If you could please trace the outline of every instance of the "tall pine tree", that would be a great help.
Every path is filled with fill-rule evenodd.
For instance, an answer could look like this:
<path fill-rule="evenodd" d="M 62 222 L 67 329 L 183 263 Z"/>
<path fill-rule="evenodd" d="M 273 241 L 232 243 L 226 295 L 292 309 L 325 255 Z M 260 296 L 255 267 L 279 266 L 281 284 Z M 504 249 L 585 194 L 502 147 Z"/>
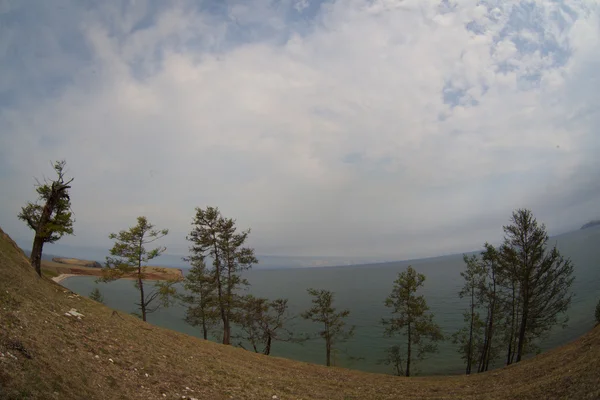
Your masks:
<path fill-rule="evenodd" d="M 405 361 L 404 371 L 406 376 L 410 376 L 413 361 L 424 359 L 428 353 L 437 352 L 437 342 L 444 339 L 441 329 L 433 320 L 433 314 L 429 313 L 429 308 L 423 296 L 415 293 L 424 284 L 425 276 L 416 272 L 410 265 L 406 271 L 399 273 L 398 277 L 394 282 L 394 286 L 390 295 L 385 301 L 386 307 L 392 308 L 392 318 L 382 319 L 386 336 L 403 335 L 406 340 L 406 352 L 401 356 Z"/>
<path fill-rule="evenodd" d="M 212 267 L 207 269 L 207 277 L 215 287 L 215 300 L 218 311 L 223 324 L 223 331 L 222 340 L 223 344 L 231 344 L 231 328 L 236 312 L 241 306 L 241 299 L 236 290 L 248 284 L 247 280 L 241 277 L 241 272 L 248 269 L 258 262 L 254 254 L 254 249 L 244 246 L 251 229 L 241 232 L 237 232 L 234 220 L 222 216 L 218 208 L 210 207 L 205 209 L 197 208 L 192 224 L 192 229 L 186 239 L 191 242 L 190 251 L 192 257 L 199 262 L 204 262 L 208 259 L 212 260 Z"/>

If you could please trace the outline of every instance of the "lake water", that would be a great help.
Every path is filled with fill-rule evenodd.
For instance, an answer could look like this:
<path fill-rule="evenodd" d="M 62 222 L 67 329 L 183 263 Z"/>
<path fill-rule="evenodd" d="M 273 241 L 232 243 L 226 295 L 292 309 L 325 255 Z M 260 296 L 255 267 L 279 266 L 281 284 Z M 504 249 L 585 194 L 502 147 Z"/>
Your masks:
<path fill-rule="evenodd" d="M 336 365 L 365 371 L 391 373 L 391 368 L 377 362 L 383 358 L 387 347 L 402 340 L 383 337 L 383 330 L 380 323 L 381 319 L 390 315 L 383 302 L 390 292 L 397 275 L 409 265 L 427 277 L 422 291 L 438 323 L 447 337 L 462 326 L 462 313 L 466 303 L 456 295 L 463 283 L 459 273 L 465 268 L 461 254 L 430 259 L 371 265 L 337 267 L 247 271 L 245 275 L 251 284 L 248 292 L 258 296 L 272 298 L 284 297 L 289 299 L 290 311 L 294 313 L 302 312 L 310 306 L 310 300 L 305 288 L 327 289 L 335 292 L 335 304 L 338 309 L 348 308 L 351 312 L 347 322 L 356 326 L 355 337 L 339 346 L 340 353 L 335 358 Z M 540 343 L 543 351 L 571 341 L 588 331 L 594 326 L 594 309 L 600 297 L 600 226 L 551 238 L 552 246 L 556 241 L 562 254 L 571 258 L 574 264 L 576 278 L 572 288 L 575 295 L 568 313 L 570 320 L 567 329 L 555 329 Z M 64 280 L 63 285 L 80 295 L 88 295 L 95 286 L 100 289 L 108 306 L 127 312 L 134 312 L 138 294 L 130 280 L 121 280 L 106 284 L 96 284 L 93 277 L 75 277 Z M 455 346 L 450 340 L 440 343 L 438 353 L 417 364 L 417 368 L 422 375 L 463 373 L 464 367 Z M 315 363 L 324 364 L 325 351 L 323 340 L 315 339 L 301 345 L 275 342 L 272 351 L 272 355 Z M 200 330 L 186 324 L 183 320 L 185 309 L 177 305 L 149 315 L 148 319 L 150 323 L 200 337 Z M 295 332 L 315 333 L 320 327 L 298 317 L 292 325 Z"/>

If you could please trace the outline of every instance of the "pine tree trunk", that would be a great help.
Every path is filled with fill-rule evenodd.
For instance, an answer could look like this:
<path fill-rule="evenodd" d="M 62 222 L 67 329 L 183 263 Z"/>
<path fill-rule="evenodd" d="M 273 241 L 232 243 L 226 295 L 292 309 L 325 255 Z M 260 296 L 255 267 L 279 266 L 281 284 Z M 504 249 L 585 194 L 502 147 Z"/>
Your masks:
<path fill-rule="evenodd" d="M 41 277 L 41 260 L 44 242 L 45 242 L 46 236 L 45 230 L 54 208 L 58 196 L 58 192 L 55 193 L 54 185 L 53 184 L 52 192 L 43 209 L 36 230 L 30 258 L 31 263 L 37 274 Z"/>
<path fill-rule="evenodd" d="M 267 341 L 265 349 L 263 353 L 263 354 L 268 355 L 270 355 L 271 345 L 272 341 L 272 337 L 271 334 L 268 334 L 267 337 Z"/>
<path fill-rule="evenodd" d="M 521 319 L 521 323 L 519 331 L 518 344 L 516 356 L 516 362 L 520 362 L 522 358 L 524 346 L 526 329 L 527 328 L 527 324 L 529 304 L 527 297 L 525 297 L 523 308 L 523 313 Z M 525 290 L 525 296 L 528 296 L 527 290 Z"/>
<path fill-rule="evenodd" d="M 331 340 L 328 336 L 326 339 L 326 366 L 328 366 L 328 368 L 331 364 Z"/>
<path fill-rule="evenodd" d="M 146 309 L 145 298 L 144 293 L 143 282 L 141 278 L 141 272 L 142 271 L 138 270 L 138 282 L 140 290 L 140 303 L 141 307 L 142 319 L 144 321 L 146 321 Z"/>
<path fill-rule="evenodd" d="M 226 315 L 225 317 L 224 315 L 224 329 L 223 340 L 223 344 L 228 345 L 230 344 L 230 327 L 229 320 Z"/>
<path fill-rule="evenodd" d="M 491 355 L 491 351 L 493 338 L 494 328 L 494 322 L 496 306 L 496 279 L 494 270 L 492 268 L 492 276 L 493 286 L 492 299 L 490 305 L 489 321 L 489 325 L 487 331 L 487 335 L 486 339 L 487 343 L 485 361 L 482 372 L 488 371 Z"/>
<path fill-rule="evenodd" d="M 473 339 L 473 335 L 474 313 L 474 289 L 472 286 L 471 299 L 471 317 L 470 322 L 469 339 L 467 353 L 467 362 L 466 373 L 468 376 L 471 372 L 472 365 Z"/>
<path fill-rule="evenodd" d="M 516 300 L 514 283 L 512 286 L 512 298 L 511 304 L 512 308 L 511 313 L 511 323 L 509 332 L 507 356 L 506 365 L 510 365 L 512 363 L 513 349 L 513 343 L 515 332 L 515 302 Z"/>
<path fill-rule="evenodd" d="M 41 276 L 41 260 L 44 242 L 44 238 L 36 233 L 33 244 L 30 259 L 32 267 L 33 267 L 38 275 Z"/>
<path fill-rule="evenodd" d="M 207 330 L 206 319 L 203 315 L 202 322 L 203 336 L 204 340 L 207 340 Z"/>
<path fill-rule="evenodd" d="M 407 358 L 406 373 L 406 377 L 409 377 L 410 375 L 411 352 L 411 325 L 409 321 L 408 326 L 408 339 Z"/>

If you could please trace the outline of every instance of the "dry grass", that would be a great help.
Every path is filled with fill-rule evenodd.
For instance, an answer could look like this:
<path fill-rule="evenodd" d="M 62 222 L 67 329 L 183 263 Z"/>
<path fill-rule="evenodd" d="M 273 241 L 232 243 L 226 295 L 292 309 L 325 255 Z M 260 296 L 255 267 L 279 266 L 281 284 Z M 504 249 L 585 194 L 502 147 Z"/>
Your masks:
<path fill-rule="evenodd" d="M 57 263 L 71 265 L 81 266 L 92 267 L 96 267 L 100 264 L 95 261 L 72 258 L 56 257 L 52 259 L 52 261 Z"/>
<path fill-rule="evenodd" d="M 402 378 L 320 366 L 251 353 L 243 350 L 205 341 L 179 333 L 147 324 L 129 315 L 114 314 L 113 310 L 91 300 L 75 295 L 46 278 L 38 278 L 17 246 L 0 229 L 0 399 L 271 399 L 275 394 L 280 399 L 571 399 L 600 399 L 600 327 L 572 343 L 510 367 L 472 376 Z M 81 320 L 63 315 L 73 307 L 85 315 Z"/>

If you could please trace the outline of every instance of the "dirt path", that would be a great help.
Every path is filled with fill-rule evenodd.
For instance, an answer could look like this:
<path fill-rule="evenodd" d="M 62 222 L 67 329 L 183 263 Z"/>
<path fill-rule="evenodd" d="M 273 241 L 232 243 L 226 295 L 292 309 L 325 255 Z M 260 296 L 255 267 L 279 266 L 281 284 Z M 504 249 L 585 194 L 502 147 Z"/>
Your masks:
<path fill-rule="evenodd" d="M 60 284 L 62 281 L 70 277 L 78 276 L 82 276 L 83 275 L 73 274 L 61 274 L 57 276 L 50 279 L 54 280 L 53 281 Z"/>

